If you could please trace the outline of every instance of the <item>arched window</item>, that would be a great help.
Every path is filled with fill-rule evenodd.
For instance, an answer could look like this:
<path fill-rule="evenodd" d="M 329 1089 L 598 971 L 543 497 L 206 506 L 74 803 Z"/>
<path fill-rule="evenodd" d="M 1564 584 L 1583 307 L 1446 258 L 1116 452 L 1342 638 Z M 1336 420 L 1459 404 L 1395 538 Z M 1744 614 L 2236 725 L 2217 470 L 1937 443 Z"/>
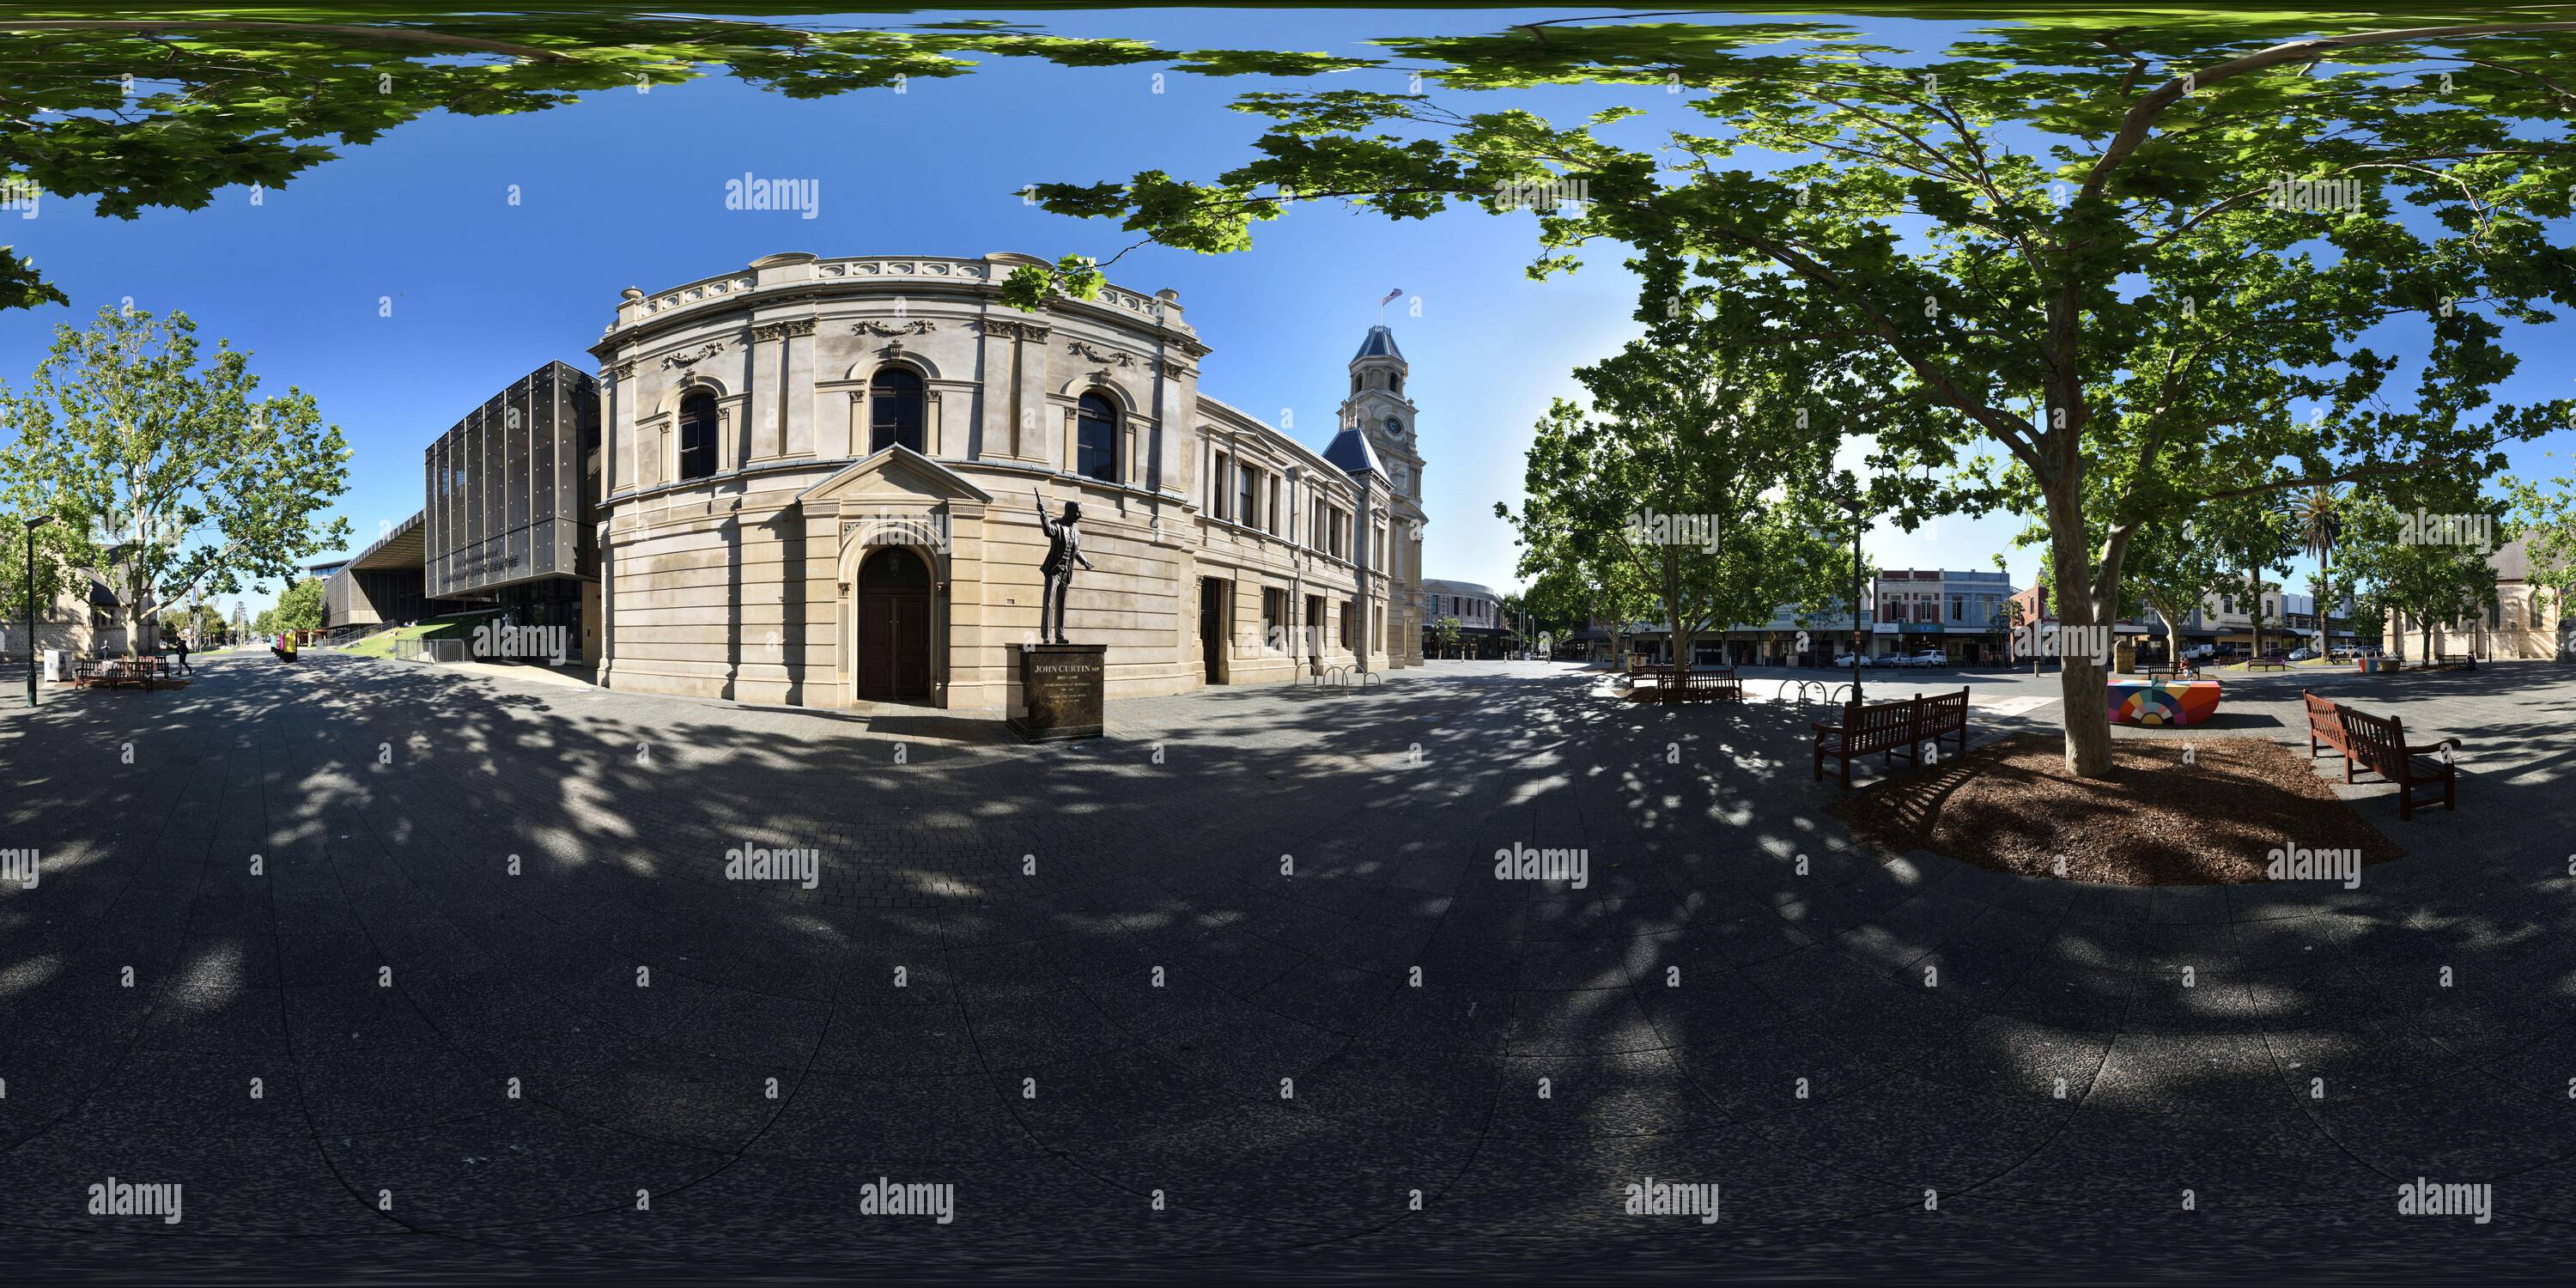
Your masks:
<path fill-rule="evenodd" d="M 715 396 L 704 389 L 687 394 L 680 403 L 678 432 L 679 446 L 678 477 L 683 480 L 711 477 L 716 471 L 719 421 Z"/>
<path fill-rule="evenodd" d="M 1117 459 L 1118 424 L 1116 409 L 1107 398 L 1098 394 L 1086 394 L 1079 400 L 1077 408 L 1077 448 L 1076 471 L 1083 476 L 1109 482 L 1118 482 Z"/>
<path fill-rule="evenodd" d="M 1352 393 L 1360 392 L 1363 386 L 1362 376 L 1355 372 L 1352 377 Z"/>
<path fill-rule="evenodd" d="M 1402 386 L 1402 373 L 1390 373 L 1390 389 L 1392 393 L 1401 394 Z"/>
<path fill-rule="evenodd" d="M 899 367 L 888 367 L 878 371 L 871 382 L 870 393 L 872 420 L 869 450 L 871 454 L 898 443 L 915 451 L 925 451 L 923 383 L 917 374 Z"/>

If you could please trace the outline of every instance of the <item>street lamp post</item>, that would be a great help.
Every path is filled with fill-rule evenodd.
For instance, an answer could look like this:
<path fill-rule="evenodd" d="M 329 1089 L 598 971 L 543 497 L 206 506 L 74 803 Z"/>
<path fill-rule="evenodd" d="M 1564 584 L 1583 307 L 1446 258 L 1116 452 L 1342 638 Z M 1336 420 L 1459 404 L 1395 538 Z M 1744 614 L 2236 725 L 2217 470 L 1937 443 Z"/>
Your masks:
<path fill-rule="evenodd" d="M 37 622 L 34 571 L 34 532 L 38 528 L 54 521 L 54 516 L 49 514 L 22 520 L 26 541 L 26 585 L 25 596 L 29 634 L 27 695 L 29 708 L 33 709 L 38 702 L 37 647 Z"/>
<path fill-rule="evenodd" d="M 1862 508 L 1859 499 L 1855 497 L 1842 503 L 1852 517 L 1853 592 L 1851 610 L 1853 619 L 1852 684 L 1852 705 L 1856 708 L 1864 702 L 1861 673 L 1864 639 L 1861 623 L 1862 581 L 1861 543 L 1862 525 Z"/>

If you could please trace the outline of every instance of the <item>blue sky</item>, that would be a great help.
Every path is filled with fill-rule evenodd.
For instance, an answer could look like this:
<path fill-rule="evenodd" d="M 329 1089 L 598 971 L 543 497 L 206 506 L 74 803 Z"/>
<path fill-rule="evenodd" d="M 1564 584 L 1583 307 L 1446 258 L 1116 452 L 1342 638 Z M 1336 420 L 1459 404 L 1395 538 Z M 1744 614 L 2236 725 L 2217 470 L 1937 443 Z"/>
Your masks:
<path fill-rule="evenodd" d="M 594 95 L 574 107 L 501 118 L 424 117 L 260 197 L 228 189 L 205 211 L 155 211 L 131 222 L 92 218 L 85 203 L 47 199 L 39 218 L 0 227 L 73 298 L 73 308 L 0 313 L 0 376 L 21 385 L 58 324 L 118 303 L 191 313 L 202 332 L 251 350 L 265 382 L 310 391 L 355 449 L 350 491 L 339 503 L 361 546 L 420 506 L 422 448 L 505 383 L 552 358 L 592 369 L 587 353 L 625 286 L 654 289 L 736 268 L 765 253 L 1109 253 L 1129 240 L 1112 226 L 1049 216 L 1012 195 L 1024 182 L 1117 179 L 1149 167 L 1200 178 L 1243 159 L 1262 122 L 1223 105 L 1263 81 L 1166 75 L 1157 94 L 1153 67 L 1073 70 L 998 58 L 967 76 L 800 103 L 721 79 Z M 1317 202 L 1259 229 L 1253 252 L 1211 257 L 1146 247 L 1112 268 L 1112 280 L 1145 291 L 1175 288 L 1205 342 L 1204 390 L 1321 445 L 1330 437 L 1348 360 L 1388 289 L 1406 292 L 1386 313 L 1412 366 L 1426 468 L 1426 575 L 1511 586 L 1516 550 L 1492 506 L 1518 499 L 1530 428 L 1552 397 L 1577 392 L 1568 373 L 1633 336 L 1633 285 L 1607 246 L 1578 275 L 1527 282 L 1535 220 L 1466 212 L 1400 225 Z M 1170 47 L 1288 48 L 1365 54 L 1367 36 L 1494 31 L 1531 13 L 1144 10 L 1051 13 L 1040 22 L 1056 34 L 1128 36 Z M 1886 566 L 1984 568 L 2005 549 L 2018 585 L 2030 580 L 2036 554 L 2007 549 L 2018 519 L 1947 519 L 1914 535 L 1882 527 L 1868 545 Z M 724 180 L 743 175 L 820 180 L 820 217 L 724 209 Z M 1649 130 L 1680 115 L 1661 93 L 1587 87 L 1512 96 L 1560 119 L 1622 102 L 1646 107 Z M 2535 361 L 2503 396 L 2522 401 L 2564 394 L 2565 364 Z M 2517 466 L 2563 465 L 2576 435 L 2517 452 Z M 1873 23 L 1883 38 L 1938 40 L 1948 29 L 1917 23 Z M 1359 72 L 1338 79 L 1355 87 L 1403 89 L 1397 73 Z M 2535 342 L 2564 354 L 2575 331 L 2562 323 Z M 275 597 L 270 584 L 240 597 L 255 610 Z"/>

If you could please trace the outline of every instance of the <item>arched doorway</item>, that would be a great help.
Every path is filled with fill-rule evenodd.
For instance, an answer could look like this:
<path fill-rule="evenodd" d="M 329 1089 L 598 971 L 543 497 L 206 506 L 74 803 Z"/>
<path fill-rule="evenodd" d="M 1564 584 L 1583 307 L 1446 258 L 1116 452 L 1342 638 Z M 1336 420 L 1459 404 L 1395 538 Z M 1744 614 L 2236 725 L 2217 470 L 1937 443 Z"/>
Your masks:
<path fill-rule="evenodd" d="M 869 700 L 927 697 L 930 691 L 930 635 L 931 575 L 928 566 L 915 553 L 900 547 L 884 547 L 868 555 L 860 566 L 854 588 L 857 635 L 856 697 Z"/>

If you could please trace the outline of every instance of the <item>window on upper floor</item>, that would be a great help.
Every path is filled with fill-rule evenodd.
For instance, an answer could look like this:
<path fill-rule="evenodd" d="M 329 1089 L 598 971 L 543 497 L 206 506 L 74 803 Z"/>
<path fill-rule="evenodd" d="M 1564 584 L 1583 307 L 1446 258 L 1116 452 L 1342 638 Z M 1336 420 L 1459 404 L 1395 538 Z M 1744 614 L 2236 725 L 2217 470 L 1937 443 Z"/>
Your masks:
<path fill-rule="evenodd" d="M 925 451 L 924 418 L 924 386 L 919 376 L 904 368 L 888 367 L 876 373 L 870 387 L 871 419 L 870 454 L 898 444 L 915 451 Z"/>
<path fill-rule="evenodd" d="M 1117 465 L 1118 417 L 1114 405 L 1104 396 L 1095 393 L 1082 395 L 1077 404 L 1077 445 L 1076 472 L 1086 477 L 1107 482 L 1119 482 Z"/>
<path fill-rule="evenodd" d="M 1242 466 L 1238 468 L 1239 478 L 1239 507 L 1234 516 L 1235 522 L 1250 526 L 1258 512 L 1258 473 L 1250 466 Z"/>
<path fill-rule="evenodd" d="M 1208 481 L 1208 510 L 1210 517 L 1227 518 L 1227 502 L 1226 485 L 1231 476 L 1231 458 L 1227 453 L 1219 452 L 1213 455 Z"/>
<path fill-rule="evenodd" d="M 712 393 L 701 389 L 685 396 L 680 404 L 678 430 L 678 478 L 683 481 L 713 476 L 716 471 L 719 419 L 716 400 Z"/>

